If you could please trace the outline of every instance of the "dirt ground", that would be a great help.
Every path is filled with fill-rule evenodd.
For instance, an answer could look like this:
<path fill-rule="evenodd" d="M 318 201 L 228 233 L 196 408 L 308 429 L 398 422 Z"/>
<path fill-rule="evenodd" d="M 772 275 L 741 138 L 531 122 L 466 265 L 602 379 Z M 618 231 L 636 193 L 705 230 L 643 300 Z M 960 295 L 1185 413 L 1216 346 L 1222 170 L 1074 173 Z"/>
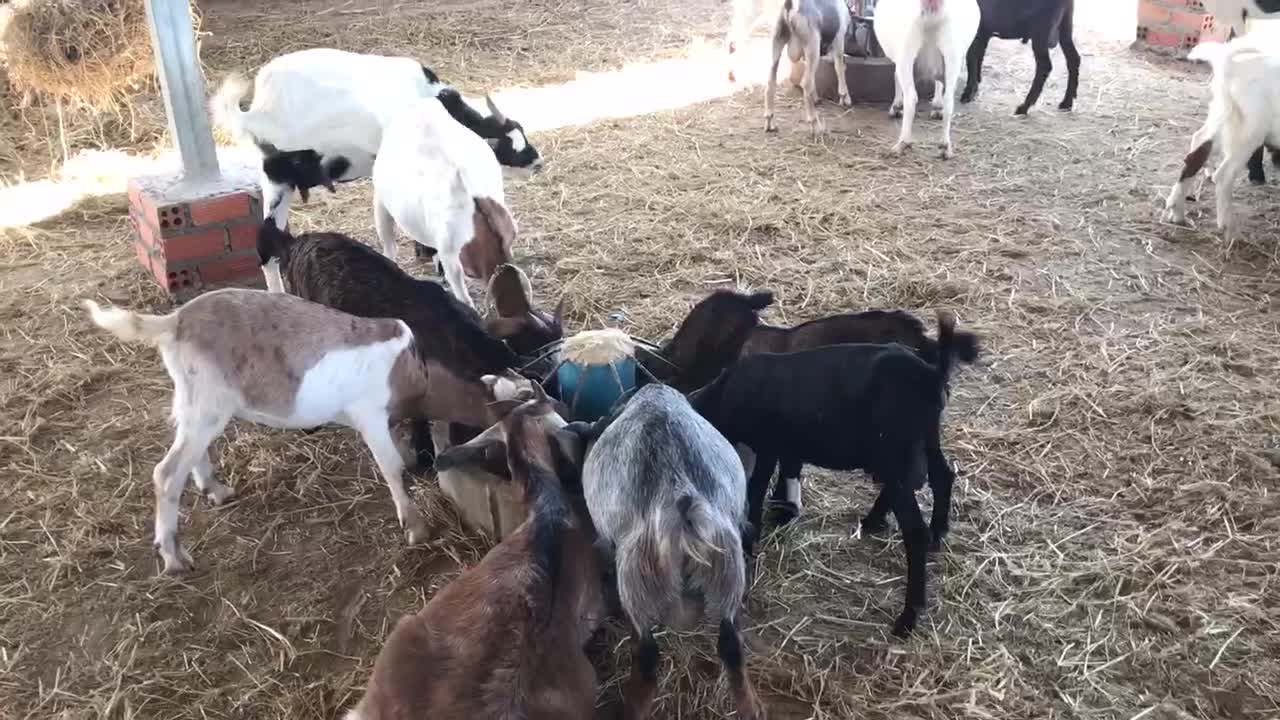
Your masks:
<path fill-rule="evenodd" d="M 797 96 L 783 92 L 777 136 L 764 135 L 760 86 L 678 108 L 533 132 L 548 169 L 507 186 L 522 237 L 516 252 L 545 305 L 565 294 L 572 329 L 599 327 L 609 312 L 625 312 L 631 332 L 657 341 L 708 290 L 737 284 L 778 294 L 768 319 L 790 323 L 839 310 L 902 307 L 922 315 L 947 307 L 985 341 L 984 359 L 955 378 L 944 443 L 960 474 L 948 547 L 930 565 L 930 609 L 911 640 L 887 635 L 902 599 L 904 563 L 900 543 L 850 534 L 874 493 L 867 477 L 806 470 L 805 517 L 765 542 L 746 618 L 751 673 L 774 718 L 1274 718 L 1280 715 L 1280 417 L 1276 182 L 1236 190 L 1242 237 L 1228 247 L 1214 231 L 1212 204 L 1198 203 L 1192 229 L 1161 223 L 1158 211 L 1207 99 L 1206 70 L 1129 50 L 1091 6 L 1082 10 L 1084 66 L 1076 113 L 1055 111 L 1065 85 L 1062 56 L 1037 109 L 1024 121 L 1011 116 L 1032 74 L 1028 47 L 993 43 L 979 100 L 957 111 L 955 160 L 941 161 L 931 143 L 939 127 L 921 112 L 915 148 L 898 160 L 885 155 L 898 129 L 881 107 L 820 108 L 831 132 L 815 143 L 804 128 Z M 235 424 L 215 446 L 215 466 L 240 499 L 220 509 L 187 495 L 182 529 L 199 569 L 183 579 L 160 578 L 151 546 L 151 470 L 167 446 L 170 384 L 154 349 L 120 345 L 89 325 L 76 301 L 90 295 L 158 312 L 168 304 L 133 261 L 122 193 L 88 197 L 54 217 L 0 232 L 0 718 L 333 718 L 356 701 L 389 626 L 482 556 L 485 542 L 465 534 L 426 475 L 414 492 L 439 532 L 427 547 L 405 548 L 386 490 L 354 432 L 333 428 L 306 435 Z M 315 46 L 416 55 L 469 93 L 517 85 L 535 89 L 715 47 L 728 22 L 728 3 L 574 0 L 461 3 L 205 2 L 201 53 L 211 83 L 286 51 Z M 727 717 L 731 708 L 715 660 L 713 629 L 666 636 L 659 717 Z M 45 177 L 61 152 L 50 109 L 5 107 L 2 192 Z M 68 150 L 103 145 L 146 154 L 164 133 L 159 100 L 145 94 L 116 116 L 68 117 Z M 339 229 L 371 241 L 368 183 L 353 183 L 294 207 L 298 229 Z M 629 658 L 617 628 L 602 672 L 602 706 L 612 702 Z M 663 87 L 621 87 L 620 94 L 663 93 Z"/>

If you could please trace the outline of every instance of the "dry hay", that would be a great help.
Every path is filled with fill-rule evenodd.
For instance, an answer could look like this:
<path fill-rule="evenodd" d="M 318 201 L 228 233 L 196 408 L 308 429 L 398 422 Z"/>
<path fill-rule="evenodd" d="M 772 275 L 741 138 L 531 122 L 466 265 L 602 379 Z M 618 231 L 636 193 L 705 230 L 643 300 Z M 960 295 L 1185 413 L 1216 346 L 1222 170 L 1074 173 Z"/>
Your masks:
<path fill-rule="evenodd" d="M 789 323 L 839 310 L 905 306 L 925 318 L 946 307 L 987 342 L 986 358 L 957 374 L 943 442 L 959 471 L 949 547 L 930 564 L 930 607 L 916 637 L 904 642 L 886 636 L 902 599 L 904 562 L 898 540 L 857 538 L 849 533 L 874 491 L 861 475 L 806 470 L 804 518 L 765 540 L 748 603 L 749 669 L 774 718 L 1273 718 L 1280 707 L 1280 586 L 1276 578 L 1280 417 L 1276 184 L 1236 191 L 1246 241 L 1226 249 L 1211 232 L 1160 224 L 1157 211 L 1203 105 L 1204 78 L 1125 54 L 1087 54 L 1078 112 L 1052 112 L 1064 80 L 1056 72 L 1030 119 L 1009 117 L 1030 81 L 1031 54 L 1016 42 L 993 45 L 980 101 L 956 116 L 957 159 L 942 163 L 928 143 L 938 126 L 920 114 L 916 147 L 902 160 L 884 157 L 896 131 L 881 108 L 820 108 L 832 134 L 811 143 L 794 95 L 780 104 L 778 136 L 763 135 L 760 90 L 675 111 L 537 134 L 533 139 L 551 161 L 536 179 L 508 184 L 521 235 L 517 256 L 545 305 L 565 292 L 570 331 L 601 327 L 608 313 L 625 312 L 632 334 L 660 339 L 708 289 L 738 284 L 777 292 L 770 320 Z M 41 227 L 0 236 L 0 508 L 0 706 L 18 717 L 333 717 L 354 702 L 389 626 L 482 556 L 484 543 L 462 532 L 428 476 L 414 492 L 438 534 L 426 548 L 405 549 L 385 490 L 355 433 L 331 428 L 306 436 L 236 424 L 215 447 L 216 466 L 241 497 L 220 510 L 188 497 L 183 530 L 201 569 L 182 581 L 158 577 L 149 542 L 152 507 L 149 472 L 166 447 L 169 382 L 153 349 L 121 345 L 90 328 L 74 300 L 96 292 L 140 309 L 165 306 L 129 255 L 122 197 L 94 200 Z M 730 706 L 714 655 L 713 632 L 662 636 L 661 717 L 725 717 Z M 371 241 L 368 184 L 354 183 L 294 207 L 298 229 L 337 229 Z M 469 30 L 444 51 L 443 75 L 496 78 L 506 58 L 480 51 L 483 30 Z M 613 627 L 601 667 L 609 699 L 629 666 L 622 630 Z M 608 52 L 613 27 L 635 9 L 568 4 L 607 28 L 582 44 Z M 446 21 L 474 28 L 513 27 L 519 12 L 492 3 Z M 534 76 L 556 72 L 559 56 L 535 53 L 524 59 Z M 371 19 L 351 43 L 375 45 L 390 30 Z M 706 27 L 728 11 L 712 2 L 693 6 Z M 669 40 L 654 35 L 655 56 Z"/>

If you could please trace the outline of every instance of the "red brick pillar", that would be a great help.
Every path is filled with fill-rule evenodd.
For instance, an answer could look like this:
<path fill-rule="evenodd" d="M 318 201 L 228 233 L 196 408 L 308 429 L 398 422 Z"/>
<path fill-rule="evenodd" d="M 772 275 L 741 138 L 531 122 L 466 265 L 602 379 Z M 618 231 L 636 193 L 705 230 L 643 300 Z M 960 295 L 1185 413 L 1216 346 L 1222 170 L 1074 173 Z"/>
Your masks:
<path fill-rule="evenodd" d="M 1200 0 L 1138 0 L 1137 38 L 1134 44 L 1146 48 L 1173 54 L 1184 55 L 1201 42 L 1210 40 L 1225 41 L 1230 31 L 1229 25 L 1215 23 L 1213 16 L 1207 13 Z"/>
<path fill-rule="evenodd" d="M 215 182 L 193 185 L 182 182 L 180 174 L 134 178 L 129 183 L 130 219 L 134 230 L 133 245 L 137 259 L 176 302 L 184 302 L 207 290 L 227 286 L 265 287 L 256 252 L 257 231 L 262 221 L 260 193 L 255 176 L 231 169 Z"/>

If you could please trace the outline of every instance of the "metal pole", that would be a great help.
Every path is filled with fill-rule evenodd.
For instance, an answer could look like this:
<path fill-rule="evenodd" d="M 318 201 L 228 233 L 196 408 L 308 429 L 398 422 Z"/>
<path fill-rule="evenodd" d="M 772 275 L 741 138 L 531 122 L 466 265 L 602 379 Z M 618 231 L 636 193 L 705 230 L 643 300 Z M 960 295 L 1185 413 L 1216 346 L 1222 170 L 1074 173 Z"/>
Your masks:
<path fill-rule="evenodd" d="M 205 107 L 204 89 L 196 51 L 194 29 L 191 20 L 188 0 L 146 0 L 148 23 L 171 134 L 181 157 L 184 179 L 190 181 L 213 180 L 220 175 L 215 145 Z"/>

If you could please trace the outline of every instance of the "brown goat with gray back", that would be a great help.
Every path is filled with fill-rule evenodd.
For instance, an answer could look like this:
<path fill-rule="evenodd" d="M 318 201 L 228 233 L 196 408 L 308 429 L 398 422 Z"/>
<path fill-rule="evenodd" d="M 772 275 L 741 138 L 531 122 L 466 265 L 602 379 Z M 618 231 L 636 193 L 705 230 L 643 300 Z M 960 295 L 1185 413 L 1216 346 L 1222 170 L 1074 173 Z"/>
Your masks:
<path fill-rule="evenodd" d="M 563 422 L 540 392 L 508 412 L 503 419 L 468 444 L 442 452 L 437 461 L 444 469 L 483 456 L 489 446 L 503 445 L 512 481 L 529 512 L 528 519 L 479 563 L 437 592 L 421 611 L 400 621 L 388 638 L 375 663 L 367 691 L 346 720 L 406 720 L 410 718 L 522 718 L 526 720 L 581 719 L 594 718 L 597 689 L 596 673 L 582 648 L 605 617 L 598 557 L 591 524 L 582 502 L 574 463 L 567 462 L 553 433 Z"/>
<path fill-rule="evenodd" d="M 805 322 L 790 328 L 771 325 L 760 321 L 759 312 L 773 303 L 773 294 L 767 291 L 748 294 L 719 289 L 701 300 L 688 314 L 671 340 L 662 346 L 661 354 L 678 368 L 673 377 L 662 377 L 662 364 L 658 362 L 655 374 L 683 392 L 689 393 L 708 384 L 736 359 L 763 352 L 786 353 L 845 343 L 900 344 L 911 349 L 922 359 L 931 364 L 937 364 L 937 342 L 926 334 L 923 322 L 903 310 L 876 310 L 838 314 Z M 771 496 L 776 522 L 786 524 L 801 512 L 800 479 L 801 463 L 785 458 L 779 458 L 779 477 Z M 968 364 L 975 361 L 979 352 L 978 339 L 971 333 L 956 330 L 954 337 L 957 359 Z"/>

